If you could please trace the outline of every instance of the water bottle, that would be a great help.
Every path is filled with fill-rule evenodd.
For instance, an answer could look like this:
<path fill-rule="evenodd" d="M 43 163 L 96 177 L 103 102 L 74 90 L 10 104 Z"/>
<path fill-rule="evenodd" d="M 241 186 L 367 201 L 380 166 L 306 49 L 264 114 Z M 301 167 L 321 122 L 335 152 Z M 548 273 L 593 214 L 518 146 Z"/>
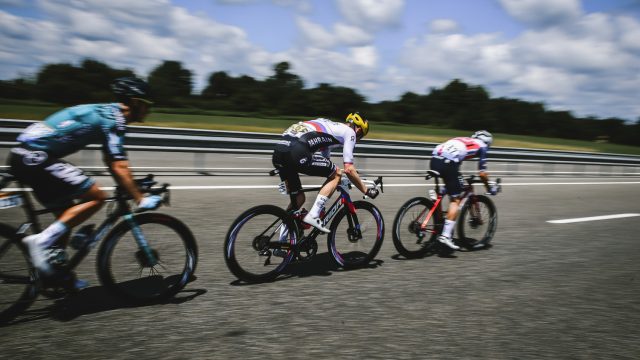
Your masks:
<path fill-rule="evenodd" d="M 436 190 L 430 189 L 428 191 L 428 195 L 430 199 L 434 201 L 437 200 L 437 195 L 435 191 Z"/>
<path fill-rule="evenodd" d="M 89 224 L 82 227 L 73 235 L 71 239 L 70 244 L 73 249 L 78 250 L 84 247 L 89 240 L 89 238 L 93 231 L 96 224 Z"/>

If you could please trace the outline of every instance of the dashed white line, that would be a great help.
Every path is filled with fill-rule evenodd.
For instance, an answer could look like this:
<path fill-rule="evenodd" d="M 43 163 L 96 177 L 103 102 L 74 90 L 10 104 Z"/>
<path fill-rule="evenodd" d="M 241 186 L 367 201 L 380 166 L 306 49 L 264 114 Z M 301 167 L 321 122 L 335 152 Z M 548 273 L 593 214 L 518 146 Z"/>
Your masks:
<path fill-rule="evenodd" d="M 640 214 L 636 213 L 626 213 L 624 214 L 618 214 L 598 216 L 578 218 L 568 219 L 552 220 L 546 221 L 549 223 L 559 224 L 563 224 L 581 222 L 586 222 L 602 220 L 617 219 L 622 218 L 635 217 L 640 216 Z"/>

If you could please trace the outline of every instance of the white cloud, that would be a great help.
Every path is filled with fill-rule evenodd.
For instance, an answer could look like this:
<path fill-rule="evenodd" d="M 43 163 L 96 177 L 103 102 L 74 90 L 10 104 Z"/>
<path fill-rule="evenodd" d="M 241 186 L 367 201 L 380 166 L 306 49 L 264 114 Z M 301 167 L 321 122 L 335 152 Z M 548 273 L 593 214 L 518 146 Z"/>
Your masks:
<path fill-rule="evenodd" d="M 389 26 L 394 26 L 400 23 L 404 8 L 404 0 L 336 0 L 337 5 L 340 12 L 350 23 L 361 28 L 377 30 Z"/>
<path fill-rule="evenodd" d="M 296 21 L 303 42 L 303 46 L 307 46 L 327 49 L 339 46 L 364 46 L 370 44 L 374 39 L 372 34 L 366 32 L 361 28 L 341 23 L 336 23 L 333 27 L 333 32 L 326 30 L 323 26 L 313 22 L 307 18 L 302 16 L 297 16 Z"/>
<path fill-rule="evenodd" d="M 577 115 L 616 116 L 629 119 L 637 118 L 640 107 L 633 98 L 640 87 L 640 40 L 640 24 L 637 19 L 605 14 L 587 14 L 555 26 L 529 30 L 512 39 L 507 39 L 498 35 L 484 34 L 469 35 L 433 33 L 408 40 L 402 51 L 402 70 L 395 70 L 395 79 L 408 78 L 409 90 L 424 93 L 429 86 L 440 87 L 453 78 L 485 86 L 493 96 L 504 96 L 544 102 L 552 109 L 573 110 Z M 608 103 L 616 106 L 604 106 Z"/>
<path fill-rule="evenodd" d="M 440 33 L 447 33 L 458 32 L 459 28 L 458 24 L 454 20 L 448 19 L 437 19 L 432 21 L 429 25 L 431 32 Z"/>
<path fill-rule="evenodd" d="M 363 46 L 372 43 L 374 39 L 373 34 L 365 31 L 362 28 L 341 23 L 337 23 L 334 27 L 335 36 L 338 42 L 350 46 Z"/>
<path fill-rule="evenodd" d="M 424 95 L 430 87 L 441 87 L 454 78 L 486 87 L 493 96 L 515 97 L 530 101 L 541 101 L 551 108 L 573 110 L 577 115 L 616 116 L 635 120 L 640 113 L 640 105 L 635 97 L 640 86 L 640 21 L 632 16 L 600 13 L 583 14 L 578 1 L 553 0 L 501 0 L 502 5 L 513 16 L 532 27 L 518 35 L 508 38 L 498 33 L 464 34 L 459 23 L 443 18 L 432 21 L 422 34 L 393 45 L 383 44 L 382 39 L 396 31 L 404 12 L 404 1 L 378 0 L 336 0 L 336 8 L 342 16 L 329 25 L 321 25 L 299 10 L 310 7 L 310 2 L 303 0 L 246 0 L 253 3 L 269 3 L 287 7 L 291 10 L 300 41 L 277 53 L 267 51 L 253 43 L 244 29 L 223 23 L 224 19 L 214 19 L 203 13 L 195 13 L 164 0 L 65 0 L 51 1 L 39 0 L 37 19 L 12 15 L 7 8 L 0 11 L 0 78 L 7 79 L 33 74 L 46 63 L 75 62 L 89 56 L 117 68 L 132 68 L 143 77 L 163 60 L 181 61 L 186 69 L 193 70 L 198 90 L 213 71 L 227 71 L 235 75 L 245 74 L 259 78 L 271 75 L 273 64 L 289 60 L 293 72 L 301 76 L 309 87 L 321 82 L 354 88 L 371 101 L 393 100 L 408 90 Z M 377 36 L 386 29 L 384 36 Z"/>
<path fill-rule="evenodd" d="M 306 44 L 313 47 L 324 48 L 329 48 L 333 47 L 336 43 L 334 36 L 326 30 L 321 25 L 314 23 L 305 17 L 300 16 L 296 18 L 296 23 Z"/>
<path fill-rule="evenodd" d="M 560 23 L 577 18 L 582 14 L 580 0 L 500 0 L 501 4 L 511 16 L 525 23 L 538 26 L 546 26 Z"/>

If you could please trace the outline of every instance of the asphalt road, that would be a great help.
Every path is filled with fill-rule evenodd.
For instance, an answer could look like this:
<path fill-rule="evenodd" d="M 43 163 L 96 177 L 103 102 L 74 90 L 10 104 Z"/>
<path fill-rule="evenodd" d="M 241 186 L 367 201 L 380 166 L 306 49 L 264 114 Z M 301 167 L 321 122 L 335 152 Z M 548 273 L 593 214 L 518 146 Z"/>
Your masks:
<path fill-rule="evenodd" d="M 288 199 L 277 192 L 275 178 L 261 177 L 186 176 L 158 178 L 174 185 L 172 206 L 159 210 L 180 218 L 192 228 L 200 247 L 198 278 L 170 303 L 129 308 L 103 290 L 95 275 L 95 259 L 90 255 L 77 271 L 94 285 L 73 298 L 54 301 L 42 298 L 14 324 L 0 328 L 1 359 L 156 359 L 272 359 L 307 358 L 336 359 L 640 359 L 640 251 L 640 216 L 563 224 L 547 223 L 551 220 L 629 213 L 640 214 L 640 178 L 578 177 L 504 178 L 504 192 L 495 198 L 499 214 L 498 229 L 491 249 L 471 252 L 458 252 L 455 258 L 433 256 L 412 261 L 398 257 L 391 240 L 391 227 L 396 211 L 408 198 L 426 193 L 425 181 L 418 178 L 388 177 L 384 194 L 372 201 L 382 210 L 387 229 L 376 267 L 345 272 L 333 266 L 321 241 L 319 254 L 313 261 L 293 268 L 289 274 L 270 284 L 240 285 L 225 266 L 222 250 L 224 237 L 232 221 L 246 208 L 263 203 L 285 205 Z M 17 216 L 1 214 L 3 222 L 17 222 Z M 99 178 L 106 185 L 111 184 L 108 178 Z"/>

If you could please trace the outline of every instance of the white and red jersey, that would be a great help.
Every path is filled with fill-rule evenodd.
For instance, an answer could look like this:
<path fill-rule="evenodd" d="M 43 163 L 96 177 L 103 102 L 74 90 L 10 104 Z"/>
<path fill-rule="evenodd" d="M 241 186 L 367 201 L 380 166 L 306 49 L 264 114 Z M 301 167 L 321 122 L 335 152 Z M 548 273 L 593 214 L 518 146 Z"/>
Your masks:
<path fill-rule="evenodd" d="M 332 149 L 342 146 L 343 158 L 345 164 L 353 164 L 353 156 L 356 140 L 356 133 L 351 127 L 344 123 L 339 123 L 323 118 L 319 118 L 312 120 L 299 122 L 286 129 L 282 136 L 289 136 L 296 137 L 310 146 L 312 152 L 321 151 L 323 156 L 329 158 Z"/>
<path fill-rule="evenodd" d="M 449 140 L 435 147 L 432 154 L 435 157 L 458 162 L 475 157 L 479 157 L 478 169 L 482 171 L 486 170 L 487 154 L 488 146 L 482 141 L 474 138 L 464 137 L 458 137 Z"/>

